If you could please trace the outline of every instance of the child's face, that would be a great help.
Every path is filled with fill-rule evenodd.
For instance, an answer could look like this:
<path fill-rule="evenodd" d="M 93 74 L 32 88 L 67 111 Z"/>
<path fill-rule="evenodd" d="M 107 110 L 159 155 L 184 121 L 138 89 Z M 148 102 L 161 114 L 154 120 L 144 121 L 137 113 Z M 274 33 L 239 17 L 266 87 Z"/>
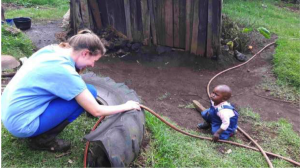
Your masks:
<path fill-rule="evenodd" d="M 210 96 L 211 99 L 214 103 L 214 105 L 217 105 L 224 101 L 224 95 L 221 89 L 217 87 L 215 88 L 214 89 Z"/>

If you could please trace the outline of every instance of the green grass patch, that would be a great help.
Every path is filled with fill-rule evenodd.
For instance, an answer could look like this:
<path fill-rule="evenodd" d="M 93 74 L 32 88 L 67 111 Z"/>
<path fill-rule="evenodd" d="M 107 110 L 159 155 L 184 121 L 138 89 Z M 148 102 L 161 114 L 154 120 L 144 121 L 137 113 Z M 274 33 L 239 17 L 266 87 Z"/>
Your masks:
<path fill-rule="evenodd" d="M 46 5 L 57 6 L 61 6 L 63 4 L 68 3 L 68 1 L 54 0 L 2 0 L 2 4 L 3 2 L 6 3 L 12 3 L 20 5 L 27 7 L 39 5 Z"/>
<path fill-rule="evenodd" d="M 32 150 L 28 147 L 25 139 L 16 138 L 7 132 L 3 125 L 1 129 L 1 146 L 2 150 L 1 161 L 2 167 L 83 167 L 83 154 L 85 146 L 85 140 L 83 140 L 84 135 L 90 132 L 91 129 L 98 119 L 94 118 L 90 118 L 85 116 L 87 115 L 83 115 L 69 125 L 67 127 L 59 136 L 63 139 L 70 141 L 72 143 L 71 154 L 60 157 L 57 157 L 63 153 L 54 153 L 43 151 Z"/>
<path fill-rule="evenodd" d="M 69 9 L 69 5 L 66 3 L 64 3 L 56 7 L 50 6 L 40 6 L 25 8 L 18 9 L 8 10 L 5 12 L 5 16 L 6 18 L 25 17 L 30 17 L 32 20 L 32 22 L 38 22 L 46 20 L 55 20 L 62 19 L 64 15 L 68 10 Z"/>
<path fill-rule="evenodd" d="M 8 26 L 4 25 L 0 27 L 2 32 L 1 35 L 1 54 L 14 56 L 16 58 L 20 58 L 26 56 L 26 57 L 31 56 L 33 52 L 34 46 L 29 38 L 24 33 L 20 32 L 16 34 L 13 34 L 9 31 L 7 31 Z"/>
<path fill-rule="evenodd" d="M 143 153 L 143 156 L 146 160 L 145 167 L 267 167 L 267 163 L 261 153 L 227 144 L 215 143 L 209 141 L 188 137 L 173 130 L 156 118 L 147 112 L 146 115 L 147 118 L 146 123 L 152 134 L 148 150 Z M 274 152 L 283 156 L 299 160 L 298 156 L 300 156 L 298 151 L 300 138 L 293 130 L 289 123 L 282 119 L 277 122 L 274 122 L 262 124 L 259 114 L 255 113 L 250 108 L 246 108 L 240 110 L 240 118 L 247 118 L 242 122 L 246 121 L 252 123 L 257 126 L 261 137 L 258 138 L 265 140 L 261 145 L 267 151 Z M 275 167 L 292 167 L 291 163 L 277 159 L 272 159 L 272 162 Z M 192 134 L 211 137 L 211 135 L 188 130 L 184 130 Z M 276 133 L 277 136 L 270 138 L 267 130 L 265 129 L 271 130 Z M 237 142 L 243 142 L 235 137 L 230 140 Z M 281 149 L 289 149 L 287 150 L 279 150 Z"/>
<path fill-rule="evenodd" d="M 266 77 L 265 77 L 261 84 L 257 86 L 257 87 L 266 91 L 270 93 L 270 95 L 271 95 L 278 98 L 282 100 L 293 102 L 297 104 L 299 103 L 300 99 L 300 91 L 298 88 L 292 87 L 288 85 L 284 82 L 280 81 L 275 81 L 270 78 Z"/>
<path fill-rule="evenodd" d="M 300 33 L 299 28 L 300 22 L 299 17 L 299 13 L 293 12 L 285 8 L 281 8 L 275 5 L 276 1 L 270 0 L 263 0 L 265 1 L 257 0 L 250 1 L 238 0 L 228 0 L 224 1 L 223 8 L 223 12 L 227 15 L 232 19 L 238 22 L 247 26 L 253 26 L 253 28 L 257 28 L 262 26 L 267 28 L 272 33 L 274 33 L 278 35 L 277 45 L 273 60 L 274 66 L 273 70 L 278 77 L 278 79 L 282 82 L 290 84 L 300 89 Z"/>

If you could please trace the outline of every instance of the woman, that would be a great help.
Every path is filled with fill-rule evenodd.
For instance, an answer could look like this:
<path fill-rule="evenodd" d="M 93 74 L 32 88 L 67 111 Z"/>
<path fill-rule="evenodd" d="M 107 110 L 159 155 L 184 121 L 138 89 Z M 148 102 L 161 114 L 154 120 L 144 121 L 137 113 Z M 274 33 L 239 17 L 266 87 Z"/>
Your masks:
<path fill-rule="evenodd" d="M 4 90 L 2 97 L 1 115 L 3 124 L 12 135 L 21 138 L 29 138 L 29 146 L 35 149 L 46 150 L 56 152 L 70 150 L 70 143 L 55 137 L 68 125 L 75 120 L 84 110 L 96 117 L 114 114 L 130 110 L 140 110 L 139 102 L 129 101 L 124 104 L 116 106 L 107 106 L 99 105 L 95 99 L 97 95 L 96 89 L 92 85 L 86 84 L 76 70 L 94 66 L 94 63 L 104 55 L 106 51 L 98 36 L 88 30 L 83 30 L 76 35 L 70 38 L 67 43 L 63 43 L 59 45 L 51 45 L 43 48 L 32 55 L 20 69 Z"/>

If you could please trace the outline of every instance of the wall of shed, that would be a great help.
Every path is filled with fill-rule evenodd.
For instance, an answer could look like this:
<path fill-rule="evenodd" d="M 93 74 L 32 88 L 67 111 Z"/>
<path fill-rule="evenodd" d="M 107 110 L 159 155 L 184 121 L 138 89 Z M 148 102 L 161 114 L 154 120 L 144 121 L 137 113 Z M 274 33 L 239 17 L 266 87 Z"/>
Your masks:
<path fill-rule="evenodd" d="M 221 20 L 222 0 L 71 0 L 71 27 L 75 33 L 79 30 L 85 28 L 89 28 L 96 32 L 100 29 L 109 26 L 111 26 L 126 36 L 130 40 L 136 42 L 141 42 L 145 45 L 158 45 L 167 46 L 175 48 L 183 49 L 197 55 L 209 57 L 218 56 L 220 52 Z"/>

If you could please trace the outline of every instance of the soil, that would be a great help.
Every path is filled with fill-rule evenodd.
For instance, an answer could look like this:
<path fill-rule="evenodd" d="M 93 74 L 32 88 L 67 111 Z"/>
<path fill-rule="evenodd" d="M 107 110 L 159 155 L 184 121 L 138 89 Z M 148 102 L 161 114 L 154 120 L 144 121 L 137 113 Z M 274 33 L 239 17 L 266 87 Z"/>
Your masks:
<path fill-rule="evenodd" d="M 199 113 L 193 108 L 189 108 L 193 100 L 197 100 L 202 103 L 205 107 L 209 107 L 209 103 L 206 89 L 208 81 L 216 74 L 225 69 L 241 63 L 234 58 L 224 50 L 218 60 L 214 60 L 197 56 L 181 51 L 172 51 L 158 55 L 155 51 L 154 47 L 142 47 L 139 52 L 121 56 L 120 57 L 109 55 L 102 58 L 88 71 L 92 71 L 103 76 L 108 76 L 118 82 L 127 84 L 129 88 L 134 89 L 141 98 L 144 105 L 148 106 L 159 114 L 168 117 L 182 127 L 195 130 L 197 124 L 203 121 Z M 249 107 L 261 115 L 261 122 L 268 121 L 276 121 L 280 118 L 285 118 L 292 124 L 295 131 L 300 134 L 300 110 L 298 105 L 281 101 L 277 101 L 265 98 L 263 96 L 271 98 L 268 90 L 264 90 L 258 87 L 266 78 L 275 79 L 272 73 L 272 60 L 275 46 L 271 46 L 250 62 L 242 67 L 225 73 L 215 79 L 210 86 L 210 92 L 214 86 L 221 84 L 226 84 L 230 86 L 233 92 L 230 102 L 239 108 L 242 107 Z M 61 27 L 61 21 L 52 21 L 47 24 L 33 24 L 31 29 L 25 32 L 32 40 L 38 49 L 49 44 L 58 42 L 54 35 L 64 30 Z M 272 41 L 276 40 L 276 36 L 268 40 L 263 38 L 259 35 L 254 33 L 251 39 L 253 50 L 247 54 L 248 58 Z M 240 122 L 239 126 L 249 133 L 253 132 L 253 128 L 251 124 Z"/>

